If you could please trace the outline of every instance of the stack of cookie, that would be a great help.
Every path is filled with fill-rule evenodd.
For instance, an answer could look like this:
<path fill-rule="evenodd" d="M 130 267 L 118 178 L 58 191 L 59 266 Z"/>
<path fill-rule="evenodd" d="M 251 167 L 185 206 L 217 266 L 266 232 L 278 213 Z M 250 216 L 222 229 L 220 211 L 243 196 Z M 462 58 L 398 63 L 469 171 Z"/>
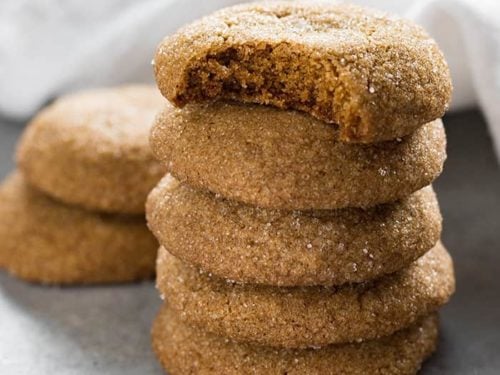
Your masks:
<path fill-rule="evenodd" d="M 55 284 L 121 282 L 153 277 L 158 244 L 147 228 L 144 216 L 144 206 L 147 195 L 165 173 L 164 167 L 154 159 L 149 149 L 148 140 L 152 122 L 163 101 L 156 88 L 145 86 L 128 86 L 116 88 L 86 91 L 61 98 L 43 110 L 32 120 L 19 142 L 17 160 L 19 170 L 8 176 L 0 188 L 0 267 L 23 279 L 36 282 Z"/>
<path fill-rule="evenodd" d="M 412 23 L 358 7 L 325 3 L 276 1 L 229 7 L 190 25 L 162 42 L 155 58 L 156 79 L 162 93 L 171 102 L 157 118 L 150 137 L 153 153 L 168 166 L 169 173 L 149 196 L 146 210 L 149 226 L 162 245 L 157 262 L 157 285 L 166 302 L 153 327 L 153 346 L 162 365 L 173 374 L 412 374 L 435 348 L 437 337 L 436 310 L 448 301 L 454 289 L 453 263 L 440 241 L 441 215 L 431 183 L 441 172 L 446 155 L 442 116 L 450 99 L 451 85 L 447 66 L 435 42 Z"/>

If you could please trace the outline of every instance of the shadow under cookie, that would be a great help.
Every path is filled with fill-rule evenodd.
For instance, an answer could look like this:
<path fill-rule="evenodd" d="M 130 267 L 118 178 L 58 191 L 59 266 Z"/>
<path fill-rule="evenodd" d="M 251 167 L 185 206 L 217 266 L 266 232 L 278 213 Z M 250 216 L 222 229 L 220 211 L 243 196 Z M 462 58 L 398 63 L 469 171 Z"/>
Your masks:
<path fill-rule="evenodd" d="M 155 320 L 152 331 L 153 348 L 164 368 L 172 375 L 181 374 L 245 374 L 280 375 L 284 374 L 339 375 L 385 374 L 404 375 L 416 373 L 425 359 L 435 350 L 438 334 L 438 323 L 435 314 L 423 318 L 410 327 L 385 338 L 361 343 L 328 346 L 320 349 L 281 349 L 235 342 L 205 332 L 189 326 L 182 322 L 174 311 L 164 306 Z"/>
<path fill-rule="evenodd" d="M 150 278 L 155 274 L 154 265 L 158 243 L 148 229 L 142 216 L 113 215 L 94 213 L 59 203 L 27 185 L 22 176 L 16 171 L 4 181 L 0 188 L 0 267 L 20 278 L 30 281 L 51 284 L 82 284 L 123 282 Z"/>
<path fill-rule="evenodd" d="M 159 253 L 157 264 L 157 287 L 171 308 L 179 312 L 183 320 L 215 334 L 239 341 L 246 341 L 272 346 L 293 348 L 325 346 L 329 344 L 360 341 L 385 336 L 412 324 L 421 317 L 433 312 L 447 302 L 454 290 L 455 284 L 452 261 L 442 244 L 438 243 L 432 250 L 403 270 L 368 283 L 354 284 L 337 287 L 280 287 L 246 284 L 239 284 L 214 277 L 195 268 L 187 266 L 163 249 Z"/>

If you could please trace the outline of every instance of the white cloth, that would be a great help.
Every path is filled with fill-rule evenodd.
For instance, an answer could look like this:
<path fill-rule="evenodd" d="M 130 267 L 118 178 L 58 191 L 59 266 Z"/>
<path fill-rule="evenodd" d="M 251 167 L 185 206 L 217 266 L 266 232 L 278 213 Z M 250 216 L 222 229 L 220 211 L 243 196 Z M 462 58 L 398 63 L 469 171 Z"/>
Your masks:
<path fill-rule="evenodd" d="M 500 0 L 430 0 L 418 4 L 409 11 L 408 16 L 424 27 L 437 41 L 445 55 L 451 70 L 454 88 L 452 104 L 451 109 L 461 108 L 477 104 L 481 109 L 487 120 L 496 151 L 497 157 L 500 161 Z"/>
<path fill-rule="evenodd" d="M 165 35 L 173 32 L 181 25 L 219 8 L 245 1 L 239 0 L 50 0 L 1 0 L 0 5 L 0 115 L 17 118 L 27 118 L 49 99 L 68 91 L 86 87 L 129 82 L 152 81 L 152 70 L 150 64 L 156 46 Z M 454 86 L 452 109 L 479 105 L 487 119 L 500 157 L 500 0 L 358 0 L 351 2 L 380 8 L 412 18 L 425 27 L 443 49 L 451 69 Z"/>

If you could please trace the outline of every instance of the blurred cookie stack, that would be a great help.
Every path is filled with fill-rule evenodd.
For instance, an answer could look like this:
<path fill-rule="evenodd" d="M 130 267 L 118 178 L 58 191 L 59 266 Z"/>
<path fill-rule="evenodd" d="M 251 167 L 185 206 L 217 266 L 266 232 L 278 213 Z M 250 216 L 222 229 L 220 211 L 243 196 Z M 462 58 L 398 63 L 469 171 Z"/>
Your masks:
<path fill-rule="evenodd" d="M 155 58 L 156 79 L 161 92 L 171 102 L 157 118 L 151 134 L 152 152 L 167 165 L 170 172 L 151 193 L 146 208 L 149 226 L 162 245 L 157 262 L 157 286 L 166 301 L 153 326 L 153 345 L 159 359 L 169 374 L 413 374 L 435 348 L 437 339 L 437 311 L 454 292 L 453 262 L 440 242 L 441 218 L 436 197 L 430 184 L 440 174 L 446 155 L 442 117 L 450 98 L 451 86 L 448 68 L 435 42 L 415 24 L 360 7 L 322 3 L 276 1 L 227 8 L 192 24 L 162 42 Z"/>
<path fill-rule="evenodd" d="M 61 98 L 40 112 L 29 124 L 18 145 L 17 162 L 18 170 L 7 177 L 0 188 L 0 266 L 16 276 L 29 281 L 52 284 L 81 284 L 130 281 L 153 277 L 158 244 L 147 228 L 144 216 L 144 206 L 147 195 L 166 171 L 151 155 L 148 143 L 150 128 L 156 113 L 164 103 L 156 88 L 148 86 L 128 86 L 123 87 L 85 91 Z"/>

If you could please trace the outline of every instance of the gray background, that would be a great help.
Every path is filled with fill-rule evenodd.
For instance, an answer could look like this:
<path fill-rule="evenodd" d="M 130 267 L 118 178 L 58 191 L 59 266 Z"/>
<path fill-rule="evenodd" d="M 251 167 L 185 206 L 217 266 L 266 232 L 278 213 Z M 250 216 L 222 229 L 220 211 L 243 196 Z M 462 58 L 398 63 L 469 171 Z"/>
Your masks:
<path fill-rule="evenodd" d="M 450 304 L 443 309 L 441 322 L 442 332 L 440 346 L 437 353 L 425 364 L 422 374 L 431 375 L 451 374 L 455 375 L 500 374 L 500 174 L 482 116 L 474 110 L 448 116 L 445 120 L 448 137 L 448 160 L 443 174 L 435 184 L 439 196 L 444 218 L 443 240 L 454 257 L 457 277 L 457 292 Z M 49 288 L 31 285 L 15 280 L 0 272 L 0 374 L 16 375 L 63 374 L 162 374 L 150 350 L 149 333 L 151 321 L 160 304 L 152 283 L 135 285 L 80 288 Z M 0 120 L 0 177 L 5 176 L 13 167 L 11 156 L 22 125 Z"/>

